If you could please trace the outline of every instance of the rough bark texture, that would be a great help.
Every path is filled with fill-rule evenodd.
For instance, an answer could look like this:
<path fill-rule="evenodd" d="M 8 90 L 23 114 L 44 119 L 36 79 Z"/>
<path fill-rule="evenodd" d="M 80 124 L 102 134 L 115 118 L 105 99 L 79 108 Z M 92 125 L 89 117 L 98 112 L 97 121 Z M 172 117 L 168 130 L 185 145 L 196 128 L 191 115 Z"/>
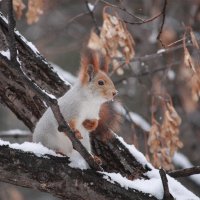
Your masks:
<path fill-rule="evenodd" d="M 38 157 L 31 153 L 27 153 L 17 150 L 12 149 L 7 146 L 0 146 L 0 180 L 5 182 L 31 188 L 38 189 L 42 191 L 48 192 L 54 195 L 63 199 L 77 200 L 78 199 L 92 199 L 107 200 L 111 199 L 120 200 L 128 199 L 139 200 L 152 200 L 157 198 L 151 197 L 147 194 L 144 194 L 138 191 L 129 189 L 129 191 L 119 186 L 117 183 L 113 184 L 105 180 L 101 174 L 92 170 L 81 170 L 68 167 L 68 158 L 62 157 L 44 156 L 46 158 Z"/>
<path fill-rule="evenodd" d="M 38 120 L 42 115 L 46 109 L 45 103 L 41 99 L 41 98 L 33 93 L 22 80 L 20 76 L 16 77 L 1 59 L 0 64 L 0 85 L 1 83 L 0 91 L 1 101 L 7 106 L 16 114 L 19 119 L 21 119 L 30 130 L 33 130 L 35 125 Z M 21 67 L 23 71 L 31 80 L 48 93 L 58 97 L 62 96 L 69 88 L 70 86 L 63 82 L 53 70 L 49 63 L 38 53 L 40 52 L 35 52 L 30 48 L 19 34 L 15 34 L 16 40 L 16 45 L 18 52 L 18 57 L 21 63 Z M 0 21 L 0 50 L 5 52 L 8 48 L 8 44 L 7 40 L 6 35 L 8 35 L 8 29 L 7 25 L 1 14 Z"/>

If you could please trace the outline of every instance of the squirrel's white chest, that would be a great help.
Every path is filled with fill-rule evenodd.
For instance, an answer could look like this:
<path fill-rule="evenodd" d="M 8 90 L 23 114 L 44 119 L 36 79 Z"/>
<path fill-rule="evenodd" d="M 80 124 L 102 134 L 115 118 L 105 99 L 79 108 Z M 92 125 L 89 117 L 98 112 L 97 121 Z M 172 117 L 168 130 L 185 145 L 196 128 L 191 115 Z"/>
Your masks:
<path fill-rule="evenodd" d="M 83 101 L 81 104 L 80 112 L 79 121 L 81 124 L 84 120 L 89 119 L 99 119 L 99 112 L 101 104 L 97 101 L 93 100 L 89 101 Z"/>

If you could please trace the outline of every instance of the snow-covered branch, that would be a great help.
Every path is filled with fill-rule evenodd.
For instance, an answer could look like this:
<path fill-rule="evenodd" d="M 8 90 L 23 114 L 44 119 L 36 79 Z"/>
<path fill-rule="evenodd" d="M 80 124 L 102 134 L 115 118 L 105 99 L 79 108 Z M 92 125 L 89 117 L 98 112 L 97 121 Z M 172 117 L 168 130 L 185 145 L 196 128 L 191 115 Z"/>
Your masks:
<path fill-rule="evenodd" d="M 24 152 L 21 149 L 25 149 L 25 145 L 18 145 L 18 149 L 9 148 L 8 144 L 2 145 L 3 143 L 1 141 L 0 150 L 0 181 L 9 183 L 25 187 L 32 188 L 47 192 L 55 196 L 65 199 L 75 200 L 80 199 L 114 199 L 118 200 L 127 199 L 137 199 L 152 200 L 156 198 L 149 194 L 145 194 L 136 190 L 121 187 L 118 183 L 114 182 L 108 181 L 104 178 L 105 175 L 99 173 L 92 170 L 82 170 L 69 167 L 68 165 L 70 161 L 65 157 L 61 157 L 55 156 L 55 152 L 52 157 L 53 152 L 45 148 L 32 143 L 33 151 L 36 146 L 35 152 L 38 147 L 44 152 L 39 157 L 32 153 Z M 46 153 L 50 154 L 52 155 L 47 155 Z"/>

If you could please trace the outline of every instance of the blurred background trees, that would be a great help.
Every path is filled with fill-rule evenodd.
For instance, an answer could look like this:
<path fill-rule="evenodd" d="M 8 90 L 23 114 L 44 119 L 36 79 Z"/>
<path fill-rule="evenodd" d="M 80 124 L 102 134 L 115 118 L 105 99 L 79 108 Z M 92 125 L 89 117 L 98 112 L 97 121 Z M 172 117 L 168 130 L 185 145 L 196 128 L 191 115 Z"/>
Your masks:
<path fill-rule="evenodd" d="M 114 81 L 119 92 L 119 98 L 126 110 L 122 128 L 119 132 L 126 140 L 129 144 L 134 144 L 156 165 L 162 165 L 165 169 L 173 168 L 174 164 L 178 165 L 176 161 L 171 162 L 170 157 L 170 152 L 177 150 L 187 157 L 193 165 L 200 165 L 200 116 L 198 98 L 200 88 L 199 79 L 200 52 L 199 48 L 200 10 L 200 0 L 177 0 L 173 1 L 147 0 L 113 0 L 109 1 L 99 0 L 93 1 L 75 0 L 62 0 L 58 1 L 54 0 L 14 0 L 17 22 L 17 28 L 29 41 L 33 42 L 39 50 L 47 59 L 74 75 L 77 73 L 79 66 L 80 51 L 83 44 L 89 36 L 90 30 L 94 27 L 101 27 L 103 22 L 103 9 L 106 5 L 112 14 L 116 12 L 119 19 L 126 22 L 127 28 L 133 38 L 135 43 L 134 47 L 135 55 L 133 59 L 129 62 L 117 67 L 113 64 L 110 69 Z M 1 187 L 6 189 L 0 191 L 0 199 L 54 199 L 54 197 L 42 196 L 43 194 L 20 188 L 20 192 L 12 186 L 2 184 Z M 0 116 L 1 131 L 18 128 L 21 129 L 27 129 L 9 110 L 0 104 Z M 179 180 L 182 182 L 196 194 L 200 196 L 199 185 L 193 181 L 186 178 Z M 160 155 L 167 155 L 165 161 L 160 159 Z M 13 138 L 12 141 L 20 142 L 25 139 L 17 139 Z M 163 133 L 162 137 L 155 134 L 159 131 Z M 155 154 L 159 147 L 164 147 Z M 148 122 L 145 125 L 141 118 Z M 5 193 L 8 189 L 10 197 Z M 4 10 L 3 3 L 0 9 Z M 163 132 L 168 129 L 173 131 L 169 131 Z M 123 63 L 123 59 L 118 60 Z M 26 140 L 31 140 L 31 138 L 26 138 Z M 167 163 L 172 163 L 168 167 Z M 30 197 L 30 192 L 34 195 Z M 16 194 L 12 198 L 12 193 Z"/>

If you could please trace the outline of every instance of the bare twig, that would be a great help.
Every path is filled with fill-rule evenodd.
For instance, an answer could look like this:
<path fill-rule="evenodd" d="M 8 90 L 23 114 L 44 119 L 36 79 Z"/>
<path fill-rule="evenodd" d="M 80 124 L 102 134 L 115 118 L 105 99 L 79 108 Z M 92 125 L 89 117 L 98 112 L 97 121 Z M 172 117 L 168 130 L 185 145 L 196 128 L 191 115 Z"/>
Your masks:
<path fill-rule="evenodd" d="M 159 41 L 163 47 L 165 47 L 161 39 L 160 40 L 161 33 L 162 35 L 163 27 L 165 22 L 166 12 L 167 4 L 167 0 L 164 0 L 164 3 L 163 8 L 161 14 L 162 12 L 162 20 L 159 32 L 157 36 L 157 40 L 159 40 Z"/>
<path fill-rule="evenodd" d="M 196 166 L 194 167 L 188 168 L 177 170 L 172 171 L 168 172 L 169 175 L 175 178 L 184 177 L 185 177 L 196 174 L 200 174 L 200 166 Z"/>
<path fill-rule="evenodd" d="M 121 10 L 125 12 L 129 15 L 139 20 L 139 22 L 132 22 L 124 20 L 122 20 L 126 23 L 134 25 L 139 25 L 151 22 L 152 21 L 153 21 L 161 16 L 163 16 L 162 21 L 161 27 L 159 33 L 157 37 L 157 39 L 159 38 L 161 33 L 162 33 L 162 29 L 164 24 L 166 11 L 167 1 L 168 0 L 164 0 L 164 5 L 162 11 L 156 15 L 148 19 L 143 19 L 131 13 L 125 8 L 124 7 L 122 8 L 113 4 L 107 2 L 107 1 L 102 0 L 100 1 L 111 7 L 113 7 Z"/>
<path fill-rule="evenodd" d="M 116 5 L 110 3 L 104 0 L 100 0 L 101 2 L 108 6 L 121 10 L 131 16 L 135 18 L 137 18 L 135 19 L 142 21 L 139 23 L 144 23 L 145 21 L 145 20 L 137 16 L 130 12 L 124 7 L 120 7 Z"/>
<path fill-rule="evenodd" d="M 86 15 L 90 13 L 88 12 L 85 12 L 81 13 L 73 17 L 66 22 L 66 25 L 68 25 L 77 19 Z"/>
<path fill-rule="evenodd" d="M 162 169 L 159 170 L 159 171 L 163 186 L 164 193 L 163 198 L 163 200 L 173 200 L 174 199 L 170 193 L 169 191 L 168 182 L 165 171 Z"/>
<path fill-rule="evenodd" d="M 160 12 L 160 13 L 148 19 L 144 20 L 141 22 L 132 22 L 124 20 L 123 21 L 128 24 L 135 25 L 140 25 L 151 22 L 152 21 L 153 21 L 158 18 L 162 15 L 162 12 Z"/>

